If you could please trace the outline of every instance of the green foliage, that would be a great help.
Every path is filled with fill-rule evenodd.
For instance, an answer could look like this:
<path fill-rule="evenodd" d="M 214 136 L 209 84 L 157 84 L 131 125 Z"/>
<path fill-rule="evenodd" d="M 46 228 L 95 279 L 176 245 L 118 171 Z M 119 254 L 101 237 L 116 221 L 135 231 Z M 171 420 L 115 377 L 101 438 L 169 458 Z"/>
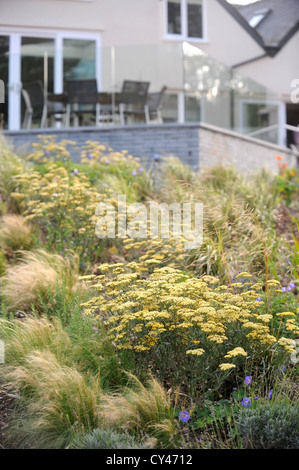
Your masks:
<path fill-rule="evenodd" d="M 192 420 L 190 425 L 192 429 L 197 430 L 203 430 L 211 428 L 216 425 L 220 421 L 227 423 L 231 423 L 233 419 L 234 414 L 238 409 L 238 405 L 233 405 L 231 401 L 222 399 L 221 400 L 214 402 L 210 400 L 205 400 L 202 405 L 195 408 L 194 413 L 194 417 Z"/>
<path fill-rule="evenodd" d="M 298 406 L 292 405 L 289 401 L 285 400 L 278 403 L 270 403 L 262 404 L 246 408 L 242 410 L 237 418 L 237 428 L 247 448 L 262 449 L 299 449 L 299 410 Z"/>
<path fill-rule="evenodd" d="M 0 252 L 0 277 L 4 276 L 6 272 L 6 268 L 7 264 L 5 255 L 3 251 L 1 249 Z"/>
<path fill-rule="evenodd" d="M 287 168 L 286 164 L 280 164 L 281 171 L 280 172 L 276 179 L 276 183 L 277 189 L 279 193 L 283 198 L 287 206 L 291 205 L 293 200 L 296 198 L 298 199 L 299 191 L 299 172 L 295 169 Z"/>

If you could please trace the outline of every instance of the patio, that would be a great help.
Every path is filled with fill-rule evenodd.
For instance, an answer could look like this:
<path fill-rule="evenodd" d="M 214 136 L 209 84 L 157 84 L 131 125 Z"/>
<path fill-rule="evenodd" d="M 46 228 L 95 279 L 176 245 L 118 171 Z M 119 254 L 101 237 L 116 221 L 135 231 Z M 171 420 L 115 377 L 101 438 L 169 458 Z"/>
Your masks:
<path fill-rule="evenodd" d="M 8 77 L 5 71 L 10 70 L 5 103 L 0 108 L 4 130 L 14 131 L 29 129 L 96 127 L 186 123 L 205 123 L 246 135 L 258 132 L 269 127 L 269 131 L 258 134 L 260 139 L 276 144 L 284 145 L 285 139 L 283 108 L 278 96 L 270 90 L 217 61 L 189 43 L 140 46 L 129 46 L 102 48 L 92 39 L 81 40 L 63 39 L 63 52 L 59 54 L 53 41 L 49 39 L 22 38 L 19 55 L 9 56 L 3 45 L 1 49 L 1 74 Z M 31 93 L 34 86 L 38 93 Z M 76 87 L 75 92 L 70 89 Z"/>

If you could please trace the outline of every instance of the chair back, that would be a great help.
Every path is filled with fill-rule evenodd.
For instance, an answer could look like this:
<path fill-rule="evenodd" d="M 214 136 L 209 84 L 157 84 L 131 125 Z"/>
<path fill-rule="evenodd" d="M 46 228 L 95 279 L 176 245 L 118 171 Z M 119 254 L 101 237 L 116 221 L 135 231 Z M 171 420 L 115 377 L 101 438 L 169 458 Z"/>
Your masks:
<path fill-rule="evenodd" d="M 163 95 L 166 89 L 166 86 L 165 86 L 160 90 L 162 91 L 157 92 L 149 93 L 147 103 L 149 108 L 149 112 L 156 112 L 159 107 L 160 106 Z"/>
<path fill-rule="evenodd" d="M 89 79 L 83 80 L 77 79 L 67 80 L 66 86 L 67 98 L 67 104 L 97 104 L 98 100 L 97 79 Z"/>
<path fill-rule="evenodd" d="M 36 108 L 41 108 L 45 105 L 44 101 L 45 101 L 43 86 L 41 81 L 37 80 L 38 81 L 35 81 L 23 84 L 23 94 L 26 105 L 27 108 L 28 106 L 28 102 L 27 104 L 28 98 L 29 98 L 31 106 L 33 110 L 36 110 Z"/>
<path fill-rule="evenodd" d="M 150 84 L 150 82 L 133 81 L 129 80 L 124 80 L 123 84 L 119 99 L 120 103 L 136 105 L 145 105 L 147 102 L 148 89 Z"/>

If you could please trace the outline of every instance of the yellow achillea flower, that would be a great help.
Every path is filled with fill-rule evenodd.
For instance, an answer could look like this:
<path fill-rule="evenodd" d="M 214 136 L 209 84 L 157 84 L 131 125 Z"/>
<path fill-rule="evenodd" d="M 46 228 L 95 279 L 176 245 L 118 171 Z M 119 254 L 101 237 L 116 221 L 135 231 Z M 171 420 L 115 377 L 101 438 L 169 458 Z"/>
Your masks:
<path fill-rule="evenodd" d="M 199 348 L 200 349 L 191 350 L 187 350 L 186 353 L 187 354 L 193 355 L 200 356 L 206 352 L 203 349 Z"/>
<path fill-rule="evenodd" d="M 276 314 L 282 317 L 289 317 L 296 316 L 294 313 L 290 312 L 281 312 L 283 313 L 278 313 Z"/>
<path fill-rule="evenodd" d="M 224 357 L 227 358 L 235 357 L 239 355 L 246 356 L 247 356 L 247 354 L 244 350 L 244 349 L 240 347 L 237 347 L 227 353 Z"/>
<path fill-rule="evenodd" d="M 224 371 L 227 370 L 229 370 L 236 367 L 236 365 L 235 364 L 227 363 L 223 363 L 219 365 L 219 368 Z"/>
<path fill-rule="evenodd" d="M 236 279 L 238 279 L 242 277 L 247 278 L 251 278 L 252 276 L 252 275 L 246 272 L 243 272 L 239 273 L 236 277 Z"/>
<path fill-rule="evenodd" d="M 177 354 L 185 354 L 199 363 L 209 361 L 209 350 L 213 355 L 217 350 L 218 361 L 214 367 L 220 367 L 223 371 L 235 368 L 234 364 L 223 363 L 224 359 L 238 357 L 239 361 L 248 355 L 241 342 L 242 340 L 260 355 L 269 347 L 275 345 L 274 351 L 291 350 L 292 340 L 282 339 L 281 336 L 285 330 L 296 332 L 295 319 L 286 314 L 286 325 L 281 326 L 279 330 L 273 332 L 272 318 L 270 314 L 260 314 L 260 302 L 256 302 L 257 292 L 262 286 L 257 284 L 253 292 L 240 289 L 236 295 L 234 289 L 229 286 L 214 287 L 214 279 L 210 284 L 206 277 L 198 279 L 182 270 L 168 266 L 157 267 L 150 262 L 152 256 L 136 262 L 100 266 L 101 277 L 90 278 L 90 289 L 98 290 L 91 284 L 98 283 L 100 288 L 93 298 L 84 305 L 87 315 L 92 313 L 102 321 L 104 315 L 109 335 L 118 349 L 130 349 L 138 353 L 148 352 L 150 360 L 155 360 L 157 353 L 151 349 L 158 346 L 170 361 Z M 140 244 L 146 250 L 146 244 Z"/>

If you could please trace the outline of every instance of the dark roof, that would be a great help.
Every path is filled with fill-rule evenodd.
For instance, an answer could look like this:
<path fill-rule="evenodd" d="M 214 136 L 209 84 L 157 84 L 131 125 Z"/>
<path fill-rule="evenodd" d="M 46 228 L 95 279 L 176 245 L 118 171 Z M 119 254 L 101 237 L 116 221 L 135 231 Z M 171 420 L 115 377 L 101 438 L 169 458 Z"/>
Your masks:
<path fill-rule="evenodd" d="M 225 0 L 217 0 L 246 30 L 258 43 L 266 52 L 269 56 L 274 57 L 286 43 L 299 29 L 299 0 L 259 0 L 253 3 L 244 6 L 240 5 L 234 5 L 230 4 Z M 254 29 L 249 24 L 250 19 L 256 14 L 264 14 L 263 18 Z"/>

